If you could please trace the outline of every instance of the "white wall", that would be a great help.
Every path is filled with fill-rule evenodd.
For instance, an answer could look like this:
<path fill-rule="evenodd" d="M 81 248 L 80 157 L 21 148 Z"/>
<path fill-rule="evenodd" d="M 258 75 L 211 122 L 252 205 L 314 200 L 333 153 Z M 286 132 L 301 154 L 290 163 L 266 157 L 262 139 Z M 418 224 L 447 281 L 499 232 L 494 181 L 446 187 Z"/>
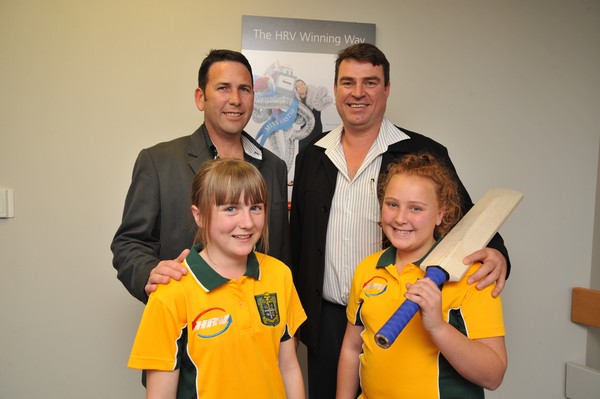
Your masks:
<path fill-rule="evenodd" d="M 596 188 L 596 200 L 595 223 L 593 239 L 592 268 L 589 288 L 600 290 L 600 163 L 599 161 Z M 588 327 L 587 348 L 587 356 L 585 365 L 600 371 L 600 328 Z"/>
<path fill-rule="evenodd" d="M 184 0 L 160 1 L 0 0 L 0 187 L 14 188 L 16 218 L 0 221 L 0 398 L 115 398 L 144 397 L 137 372 L 125 367 L 142 307 L 118 282 L 111 264 L 109 244 L 119 221 L 134 159 L 141 148 L 192 132 L 202 120 L 192 101 L 198 65 L 209 49 L 221 47 L 241 49 L 241 14 L 377 23 L 377 41 L 392 63 L 392 93 L 387 115 L 398 124 L 431 136 L 447 146 L 463 180 L 475 199 L 491 186 L 507 186 L 525 191 L 525 199 L 502 231 L 511 252 L 513 271 L 504 295 L 509 365 L 504 385 L 489 398 L 563 398 L 566 361 L 586 363 L 586 329 L 570 322 L 570 293 L 573 286 L 589 287 L 600 137 L 600 1 L 541 0 L 369 1 L 297 1 L 233 0 L 227 3 Z"/>

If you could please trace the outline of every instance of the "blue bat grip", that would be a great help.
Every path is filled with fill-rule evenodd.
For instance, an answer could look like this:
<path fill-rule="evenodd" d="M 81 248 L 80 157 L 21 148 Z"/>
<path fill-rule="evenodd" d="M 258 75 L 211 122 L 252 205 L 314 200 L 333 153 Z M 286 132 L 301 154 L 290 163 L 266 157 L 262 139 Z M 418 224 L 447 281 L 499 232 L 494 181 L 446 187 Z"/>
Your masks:
<path fill-rule="evenodd" d="M 413 301 L 406 299 L 378 332 L 375 336 L 375 340 L 378 346 L 385 349 L 389 348 L 393 343 L 401 332 L 415 315 L 419 309 L 419 306 Z M 437 285 L 440 286 L 449 279 L 448 273 L 439 266 L 428 266 L 424 277 L 429 278 Z"/>

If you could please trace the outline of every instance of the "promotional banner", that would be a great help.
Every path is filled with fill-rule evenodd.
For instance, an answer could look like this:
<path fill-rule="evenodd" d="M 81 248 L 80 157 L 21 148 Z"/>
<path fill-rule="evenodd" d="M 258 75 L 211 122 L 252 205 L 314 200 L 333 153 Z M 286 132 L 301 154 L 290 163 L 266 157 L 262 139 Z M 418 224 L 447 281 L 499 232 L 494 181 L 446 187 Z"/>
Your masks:
<path fill-rule="evenodd" d="M 273 152 L 286 162 L 288 169 L 288 191 L 290 199 L 293 182 L 295 157 L 299 150 L 315 137 L 339 125 L 340 119 L 335 108 L 333 91 L 336 55 L 342 49 L 356 43 L 375 43 L 375 24 L 251 16 L 242 16 L 242 51 L 253 67 L 255 92 L 254 113 L 246 129 L 260 144 Z"/>

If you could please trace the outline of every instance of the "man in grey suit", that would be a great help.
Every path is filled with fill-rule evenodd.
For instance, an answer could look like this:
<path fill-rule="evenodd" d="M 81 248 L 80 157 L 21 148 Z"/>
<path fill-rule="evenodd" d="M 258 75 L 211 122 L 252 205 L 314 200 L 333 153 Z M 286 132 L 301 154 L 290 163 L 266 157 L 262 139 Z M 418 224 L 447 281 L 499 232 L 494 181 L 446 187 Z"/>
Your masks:
<path fill-rule="evenodd" d="M 252 115 L 254 96 L 251 66 L 245 56 L 238 52 L 227 50 L 212 50 L 201 64 L 195 98 L 198 109 L 204 113 L 204 124 L 192 134 L 142 150 L 135 163 L 131 184 L 126 197 L 122 221 L 112 241 L 113 263 L 119 279 L 134 297 L 145 303 L 158 284 L 165 284 L 171 279 L 179 280 L 186 270 L 181 264 L 193 242 L 196 228 L 191 215 L 190 191 L 193 178 L 196 172 L 204 162 L 218 157 L 244 159 L 257 167 L 266 181 L 269 193 L 269 205 L 268 212 L 270 235 L 269 254 L 289 264 L 290 260 L 290 249 L 287 207 L 287 172 L 285 162 L 259 144 L 243 130 Z"/>

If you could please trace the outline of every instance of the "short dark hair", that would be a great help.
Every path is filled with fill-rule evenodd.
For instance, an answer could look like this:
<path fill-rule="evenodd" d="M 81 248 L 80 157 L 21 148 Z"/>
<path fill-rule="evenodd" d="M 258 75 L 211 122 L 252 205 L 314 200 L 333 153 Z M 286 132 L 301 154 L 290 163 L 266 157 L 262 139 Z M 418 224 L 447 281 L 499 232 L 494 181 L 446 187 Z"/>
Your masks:
<path fill-rule="evenodd" d="M 235 51 L 224 49 L 213 49 L 208 54 L 201 64 L 198 75 L 198 86 L 204 93 L 208 80 L 208 75 L 210 67 L 217 62 L 228 61 L 237 62 L 245 66 L 250 74 L 251 80 L 253 80 L 252 68 L 247 58 L 242 53 Z"/>
<path fill-rule="evenodd" d="M 342 50 L 338 53 L 335 64 L 335 71 L 334 84 L 337 84 L 339 68 L 342 61 L 346 59 L 352 59 L 361 62 L 370 62 L 373 66 L 377 66 L 381 65 L 383 67 L 384 77 L 384 85 L 387 86 L 390 81 L 390 65 L 384 53 L 373 44 L 365 43 L 361 43 L 353 45 Z"/>

